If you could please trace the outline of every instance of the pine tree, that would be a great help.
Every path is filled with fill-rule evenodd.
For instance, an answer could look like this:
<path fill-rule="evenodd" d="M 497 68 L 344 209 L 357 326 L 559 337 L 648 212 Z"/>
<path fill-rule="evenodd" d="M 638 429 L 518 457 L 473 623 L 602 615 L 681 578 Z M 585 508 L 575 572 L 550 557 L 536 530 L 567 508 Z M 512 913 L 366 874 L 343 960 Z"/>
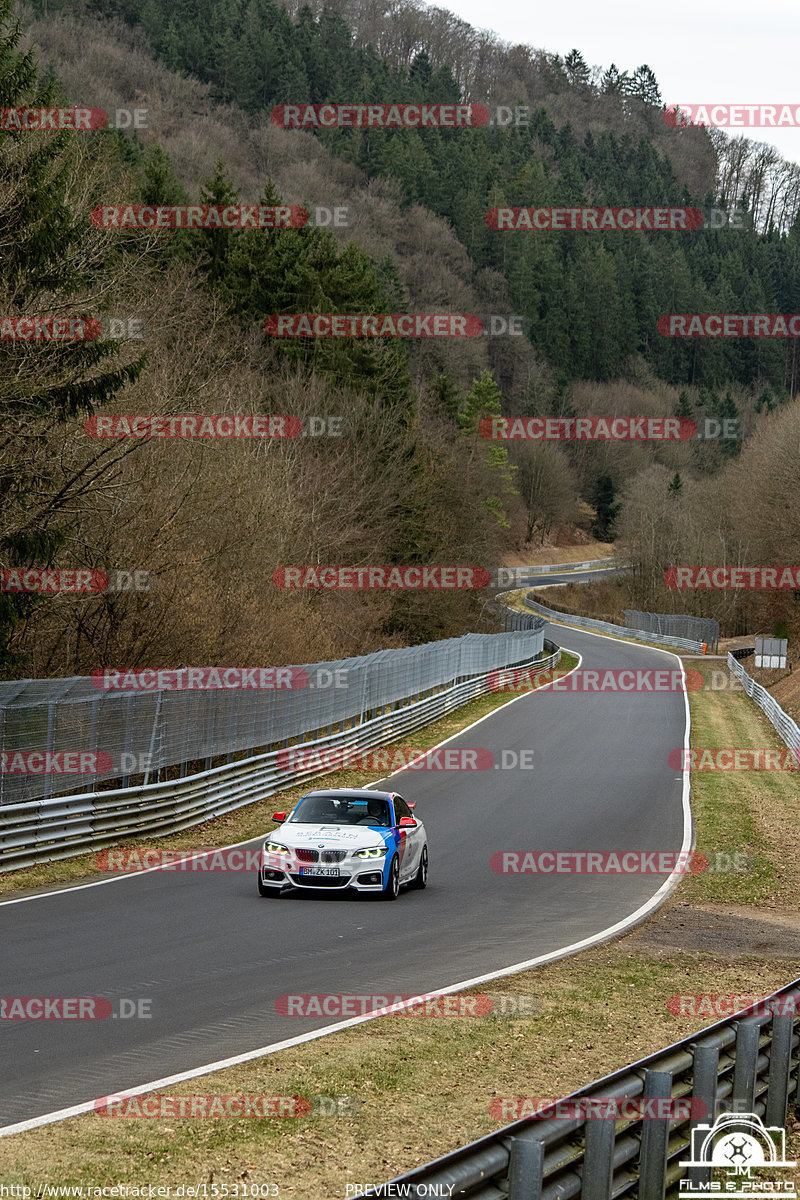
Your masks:
<path fill-rule="evenodd" d="M 674 415 L 679 418 L 691 419 L 693 416 L 693 411 L 690 400 L 689 393 L 682 389 L 679 394 L 677 406 L 675 410 Z"/>
<path fill-rule="evenodd" d="M 467 465 L 466 478 L 468 482 L 473 464 L 481 461 L 496 484 L 500 484 L 499 494 L 491 494 L 484 497 L 484 505 L 502 527 L 509 528 L 504 512 L 503 497 L 517 494 L 512 485 L 513 472 L 517 469 L 510 465 L 505 447 L 495 445 L 480 436 L 481 422 L 491 417 L 501 415 L 501 392 L 490 372 L 484 370 L 476 380 L 460 405 L 457 415 L 457 421 L 463 438 L 472 445 Z"/>
<path fill-rule="evenodd" d="M 218 284 L 226 274 L 228 257 L 233 231 L 229 229 L 198 230 L 196 234 L 199 244 L 208 256 L 207 273 L 212 284 Z M 239 190 L 235 188 L 232 178 L 227 173 L 224 162 L 220 158 L 215 165 L 213 174 L 201 187 L 200 201 L 202 205 L 217 206 L 238 205 L 240 197 Z"/>
<path fill-rule="evenodd" d="M 616 65 L 612 63 L 602 76 L 601 86 L 604 93 L 614 95 L 623 95 L 627 93 L 630 77 L 626 72 L 620 72 Z"/>
<path fill-rule="evenodd" d="M 142 372 L 145 356 L 121 366 L 122 343 L 102 340 L 22 341 L 5 338 L 0 341 L 0 559 L 11 565 L 47 564 L 65 536 L 74 483 L 46 458 L 46 431 L 79 415 L 90 415 Z M 0 183 L 3 254 L 0 260 L 0 281 L 6 318 L 56 315 L 95 318 L 98 311 L 80 311 L 94 294 L 113 291 L 115 248 L 105 246 L 104 235 L 87 223 L 85 208 L 86 187 L 91 188 L 92 152 L 101 156 L 113 148 L 113 140 L 98 141 L 93 148 L 78 144 L 87 135 L 62 132 L 36 134 L 0 132 Z M 20 24 L 13 16 L 13 0 L 0 0 L 0 107 L 49 107 L 56 98 L 55 87 L 40 88 L 33 51 L 19 52 Z M 0 660 L 5 656 L 12 626 L 33 599 L 5 593 L 0 594 Z M 48 490 L 51 472 L 60 478 L 59 486 Z"/>
<path fill-rule="evenodd" d="M 572 49 L 565 58 L 564 63 L 567 76 L 571 85 L 578 88 L 587 88 L 590 83 L 590 70 L 583 57 L 577 49 Z"/>
<path fill-rule="evenodd" d="M 605 474 L 598 477 L 591 494 L 591 502 L 595 508 L 596 516 L 592 526 L 592 535 L 600 541 L 614 541 L 613 527 L 620 508 L 620 503 L 614 503 L 616 489 L 611 476 Z"/>
<path fill-rule="evenodd" d="M 645 64 L 635 69 L 628 88 L 628 93 L 639 98 L 648 104 L 659 106 L 663 103 L 660 90 L 656 76 L 649 66 Z"/>

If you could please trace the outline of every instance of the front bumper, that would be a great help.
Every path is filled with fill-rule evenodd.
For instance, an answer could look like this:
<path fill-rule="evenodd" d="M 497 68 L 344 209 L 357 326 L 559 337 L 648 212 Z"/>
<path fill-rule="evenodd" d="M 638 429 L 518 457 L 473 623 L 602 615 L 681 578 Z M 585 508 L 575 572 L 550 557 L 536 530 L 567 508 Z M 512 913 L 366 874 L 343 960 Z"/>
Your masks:
<path fill-rule="evenodd" d="M 361 892 L 380 892 L 384 888 L 387 869 L 387 859 L 344 860 L 332 866 L 320 864 L 326 870 L 338 873 L 322 875 L 310 873 L 317 864 L 308 864 L 268 853 L 260 868 L 260 878 L 263 885 L 277 888 L 292 887 L 297 889 L 326 891 L 351 889 Z"/>

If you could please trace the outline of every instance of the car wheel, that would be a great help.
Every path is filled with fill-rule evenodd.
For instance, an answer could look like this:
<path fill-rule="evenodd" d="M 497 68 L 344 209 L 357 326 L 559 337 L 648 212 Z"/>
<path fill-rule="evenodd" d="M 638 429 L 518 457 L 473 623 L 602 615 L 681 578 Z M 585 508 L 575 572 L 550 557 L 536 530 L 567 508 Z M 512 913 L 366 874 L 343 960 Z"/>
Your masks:
<path fill-rule="evenodd" d="M 400 887 L 399 857 L 395 854 L 391 862 L 388 879 L 386 885 L 380 894 L 381 899 L 388 901 L 392 901 L 398 899 Z"/>
<path fill-rule="evenodd" d="M 281 888 L 278 888 L 264 885 L 259 874 L 258 881 L 258 892 L 261 897 L 277 897 L 281 895 Z"/>
<path fill-rule="evenodd" d="M 409 885 L 409 889 L 422 890 L 427 886 L 428 872 L 428 853 L 427 844 L 423 848 L 418 870 L 414 878 Z"/>

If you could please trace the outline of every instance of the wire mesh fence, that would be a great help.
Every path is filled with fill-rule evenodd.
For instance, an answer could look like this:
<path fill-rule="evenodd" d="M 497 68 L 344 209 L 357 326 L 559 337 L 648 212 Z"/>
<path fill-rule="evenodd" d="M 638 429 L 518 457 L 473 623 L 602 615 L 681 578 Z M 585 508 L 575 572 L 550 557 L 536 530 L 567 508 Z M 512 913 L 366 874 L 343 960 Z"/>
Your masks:
<path fill-rule="evenodd" d="M 584 617 L 552 609 L 525 596 L 525 606 L 538 615 L 553 621 L 559 622 L 579 628 L 640 641 L 656 642 L 676 648 L 692 651 L 701 651 L 703 644 L 699 639 L 684 638 L 661 633 L 652 633 L 648 631 L 627 626 L 619 626 L 599 619 Z"/>
<path fill-rule="evenodd" d="M 520 613 L 508 633 L 474 634 L 413 647 L 379 651 L 363 656 L 296 667 L 255 669 L 181 668 L 175 671 L 99 672 L 90 677 L 0 683 L 0 805 L 89 790 L 113 780 L 127 788 L 134 777 L 148 784 L 170 769 L 182 777 L 192 771 L 207 770 L 240 754 L 251 755 L 368 721 L 383 711 L 405 705 L 432 691 L 541 654 L 544 621 Z"/>
<path fill-rule="evenodd" d="M 636 610 L 623 610 L 627 627 L 663 635 L 696 640 L 706 644 L 710 653 L 717 653 L 720 630 L 719 623 L 715 619 L 698 617 L 685 614 L 666 614 L 643 612 Z"/>

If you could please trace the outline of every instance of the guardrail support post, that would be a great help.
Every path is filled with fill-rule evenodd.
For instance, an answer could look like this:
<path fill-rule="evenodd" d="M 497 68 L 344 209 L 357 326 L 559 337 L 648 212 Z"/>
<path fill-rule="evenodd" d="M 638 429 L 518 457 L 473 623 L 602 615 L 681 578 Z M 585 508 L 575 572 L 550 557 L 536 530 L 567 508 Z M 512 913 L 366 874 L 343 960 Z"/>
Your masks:
<path fill-rule="evenodd" d="M 765 1125 L 785 1127 L 786 1122 L 794 1019 L 791 1013 L 777 1015 L 773 1013 L 772 1024 L 772 1037 L 769 1056 L 770 1060 L 766 1109 L 764 1121 Z"/>
<path fill-rule="evenodd" d="M 583 1162 L 581 1200 L 611 1200 L 613 1177 L 613 1153 L 615 1137 L 615 1120 L 608 1118 L 589 1118 L 586 1122 L 584 1161 Z"/>
<path fill-rule="evenodd" d="M 509 1200 L 537 1200 L 541 1197 L 545 1145 L 542 1141 L 534 1139 L 526 1139 L 517 1136 L 511 1139 L 509 1170 Z"/>
<path fill-rule="evenodd" d="M 643 1122 L 639 1160 L 639 1177 L 638 1200 L 663 1200 L 665 1187 L 670 1118 L 658 1119 L 649 1119 L 645 1118 Z M 645 1072 L 644 1089 L 644 1099 L 666 1099 L 672 1096 L 672 1075 L 668 1072 L 649 1070 Z"/>
<path fill-rule="evenodd" d="M 733 1088 L 733 1112 L 752 1113 L 755 1100 L 755 1090 L 758 1050 L 760 1034 L 760 1025 L 756 1021 L 744 1019 L 738 1023 L 736 1034 L 734 1079 Z"/>
<path fill-rule="evenodd" d="M 693 1068 L 693 1098 L 703 1102 L 706 1110 L 704 1115 L 692 1118 L 690 1125 L 692 1131 L 701 1123 L 712 1125 L 716 1118 L 717 1096 L 717 1087 L 719 1068 L 719 1043 L 706 1043 L 693 1046 L 694 1063 Z M 687 1174 L 692 1184 L 711 1183 L 711 1167 L 689 1167 Z"/>

